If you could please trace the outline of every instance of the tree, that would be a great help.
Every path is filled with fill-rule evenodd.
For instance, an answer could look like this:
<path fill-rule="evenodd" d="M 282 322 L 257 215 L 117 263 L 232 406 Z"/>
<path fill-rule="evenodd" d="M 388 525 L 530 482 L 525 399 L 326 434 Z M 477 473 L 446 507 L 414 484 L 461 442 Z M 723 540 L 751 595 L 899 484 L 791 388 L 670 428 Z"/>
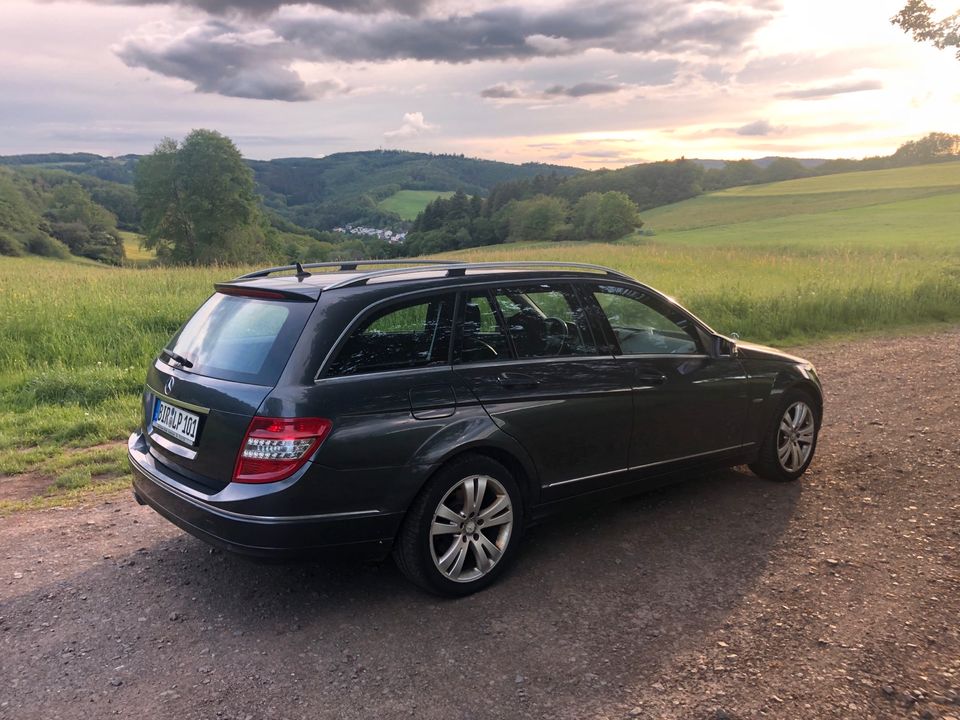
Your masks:
<path fill-rule="evenodd" d="M 891 20 L 893 24 L 901 27 L 903 31 L 911 33 L 916 42 L 932 42 L 937 48 L 942 49 L 953 47 L 957 48 L 956 56 L 960 60 L 960 10 L 940 20 L 934 20 L 933 15 L 937 11 L 923 0 L 909 0 L 906 4 Z"/>
<path fill-rule="evenodd" d="M 116 228 L 116 216 L 93 201 L 89 193 L 77 182 L 70 181 L 56 186 L 47 200 L 47 206 L 44 216 L 49 222 L 50 234 L 68 247 L 73 254 L 112 264 L 120 264 L 125 256 L 123 244 Z"/>
<path fill-rule="evenodd" d="M 598 209 L 598 217 L 595 227 L 596 238 L 603 240 L 615 240 L 631 232 L 642 225 L 637 206 L 627 195 L 621 192 L 612 191 L 602 194 Z"/>
<path fill-rule="evenodd" d="M 569 208 L 564 200 L 555 196 L 539 195 L 527 200 L 515 201 L 503 209 L 509 213 L 509 241 L 537 241 L 558 240 L 565 227 L 565 221 Z"/>
<path fill-rule="evenodd" d="M 233 142 L 218 132 L 207 130 L 194 130 L 180 144 L 169 138 L 162 140 L 152 154 L 141 159 L 136 168 L 135 186 L 142 213 L 141 222 L 148 248 L 156 248 L 158 257 L 166 262 L 197 264 L 250 262 L 264 258 L 266 225 L 254 187 L 253 176 Z"/>
<path fill-rule="evenodd" d="M 776 182 L 794 179 L 803 177 L 808 174 L 803 165 L 795 159 L 784 157 L 777 157 L 772 160 L 769 165 L 761 171 L 760 178 L 761 182 Z"/>
<path fill-rule="evenodd" d="M 614 240 L 624 236 L 642 225 L 637 206 L 626 194 L 618 191 L 610 191 L 605 193 L 592 192 L 585 195 L 575 204 L 572 215 L 574 234 L 580 239 Z"/>
<path fill-rule="evenodd" d="M 599 216 L 602 194 L 597 192 L 591 192 L 582 196 L 574 206 L 572 213 L 573 230 L 577 237 L 583 239 L 589 239 L 597 237 L 597 223 Z"/>
<path fill-rule="evenodd" d="M 933 132 L 916 141 L 909 141 L 900 146 L 890 159 L 894 165 L 912 165 L 933 162 L 951 160 L 960 154 L 960 136 L 946 133 Z"/>

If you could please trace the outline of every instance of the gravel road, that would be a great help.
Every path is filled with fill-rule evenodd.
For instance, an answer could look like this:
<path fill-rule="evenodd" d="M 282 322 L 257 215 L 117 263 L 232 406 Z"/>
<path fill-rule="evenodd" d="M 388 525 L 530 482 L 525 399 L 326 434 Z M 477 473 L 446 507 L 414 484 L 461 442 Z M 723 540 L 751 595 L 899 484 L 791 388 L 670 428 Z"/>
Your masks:
<path fill-rule="evenodd" d="M 422 594 L 404 581 L 390 563 L 375 567 L 350 564 L 259 565 L 209 549 L 124 495 L 88 507 L 24 513 L 0 521 L 0 718 L 310 718 L 563 718 L 960 718 L 960 328 L 928 335 L 848 341 L 798 349 L 817 364 L 827 390 L 826 422 L 812 470 L 797 484 L 770 484 L 738 470 L 697 478 L 635 499 L 554 519 L 530 533 L 518 563 L 500 584 L 475 597 L 447 602 Z"/>

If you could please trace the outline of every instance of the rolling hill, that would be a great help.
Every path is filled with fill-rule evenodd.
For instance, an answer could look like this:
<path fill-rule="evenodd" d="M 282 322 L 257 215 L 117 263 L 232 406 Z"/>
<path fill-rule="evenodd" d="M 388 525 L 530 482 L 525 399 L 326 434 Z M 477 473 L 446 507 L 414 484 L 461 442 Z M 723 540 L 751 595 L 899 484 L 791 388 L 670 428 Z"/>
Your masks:
<path fill-rule="evenodd" d="M 361 222 L 386 225 L 402 220 L 394 211 L 377 207 L 381 201 L 402 190 L 443 192 L 461 189 L 470 194 L 486 194 L 494 184 L 552 174 L 567 176 L 585 172 L 577 168 L 539 163 L 514 164 L 466 157 L 462 155 L 429 154 L 394 150 L 376 150 L 333 154 L 319 158 L 284 158 L 265 161 L 247 160 L 266 206 L 285 219 L 304 227 L 326 230 L 341 224 Z M 0 156 L 0 165 L 61 170 L 132 185 L 137 156 L 107 157 L 86 153 L 51 153 Z"/>
<path fill-rule="evenodd" d="M 703 245 L 762 245 L 779 248 L 848 247 L 914 247 L 929 251 L 939 249 L 960 250 L 960 161 L 930 165 L 831 175 L 723 190 L 644 212 L 645 229 L 654 231 L 659 241 Z"/>

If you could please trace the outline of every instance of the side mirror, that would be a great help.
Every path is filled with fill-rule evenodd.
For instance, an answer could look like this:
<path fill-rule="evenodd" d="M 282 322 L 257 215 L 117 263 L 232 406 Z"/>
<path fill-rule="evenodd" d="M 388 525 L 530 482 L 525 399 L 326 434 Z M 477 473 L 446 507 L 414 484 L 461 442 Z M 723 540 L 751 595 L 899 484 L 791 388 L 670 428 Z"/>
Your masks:
<path fill-rule="evenodd" d="M 732 357 L 737 357 L 737 345 L 734 339 L 718 335 L 714 339 L 714 356 L 719 358 Z"/>

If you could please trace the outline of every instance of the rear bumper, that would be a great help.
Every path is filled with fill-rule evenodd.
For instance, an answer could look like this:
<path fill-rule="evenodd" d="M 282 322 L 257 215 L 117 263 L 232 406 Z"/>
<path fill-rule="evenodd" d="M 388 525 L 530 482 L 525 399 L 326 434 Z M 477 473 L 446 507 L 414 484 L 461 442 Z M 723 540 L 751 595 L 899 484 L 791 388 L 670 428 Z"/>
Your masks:
<path fill-rule="evenodd" d="M 329 514 L 274 516 L 235 512 L 217 504 L 214 496 L 202 496 L 193 489 L 178 481 L 175 473 L 154 460 L 142 435 L 136 431 L 128 440 L 128 458 L 133 474 L 133 491 L 138 502 L 148 505 L 183 530 L 214 546 L 241 554 L 262 557 L 296 557 L 328 550 L 368 558 L 382 558 L 388 554 L 404 514 L 373 511 L 345 512 Z"/>

